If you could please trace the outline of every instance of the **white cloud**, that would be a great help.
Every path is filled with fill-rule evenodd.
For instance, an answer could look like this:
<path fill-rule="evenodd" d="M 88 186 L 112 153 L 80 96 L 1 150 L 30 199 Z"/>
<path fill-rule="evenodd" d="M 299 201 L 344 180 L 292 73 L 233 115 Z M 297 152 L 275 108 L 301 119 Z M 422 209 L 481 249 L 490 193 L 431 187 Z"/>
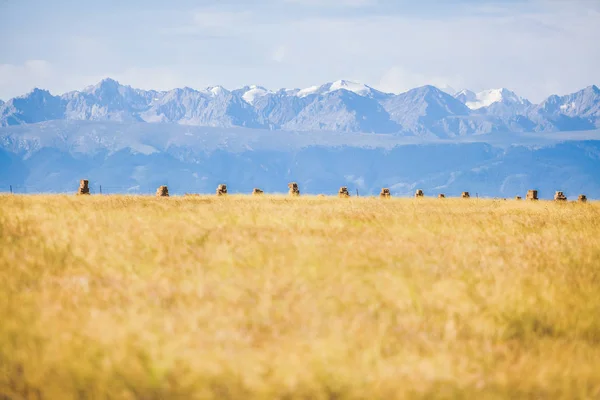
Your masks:
<path fill-rule="evenodd" d="M 13 97 L 24 93 L 24 83 L 28 85 L 25 91 L 33 89 L 35 87 L 43 87 L 49 83 L 53 77 L 53 73 L 51 64 L 44 60 L 29 60 L 20 65 L 10 64 L 0 64 L 0 94 L 5 95 L 8 97 Z"/>
<path fill-rule="evenodd" d="M 449 85 L 458 89 L 466 87 L 477 91 L 497 87 L 507 87 L 536 102 L 553 93 L 561 94 L 571 92 L 600 81 L 600 46 L 596 46 L 594 37 L 600 37 L 599 16 L 593 12 L 565 12 L 561 15 L 550 13 L 529 13 L 521 15 L 461 16 L 434 19 L 399 16 L 373 16 L 346 18 L 312 18 L 290 22 L 277 28 L 277 37 L 287 44 L 286 62 L 289 76 L 296 78 L 295 85 L 306 86 L 351 76 L 363 82 L 396 92 L 424 84 Z M 268 34 L 259 30 L 256 35 Z"/>

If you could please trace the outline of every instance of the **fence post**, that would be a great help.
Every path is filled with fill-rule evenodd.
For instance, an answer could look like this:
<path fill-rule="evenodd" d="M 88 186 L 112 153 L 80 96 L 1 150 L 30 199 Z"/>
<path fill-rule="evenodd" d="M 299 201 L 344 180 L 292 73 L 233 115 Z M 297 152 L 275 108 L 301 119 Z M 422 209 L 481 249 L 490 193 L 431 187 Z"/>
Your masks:
<path fill-rule="evenodd" d="M 359 197 L 359 193 L 357 188 L 356 190 L 356 194 L 358 198 Z"/>
<path fill-rule="evenodd" d="M 12 186 L 13 185 L 9 185 L 10 187 L 10 193 L 12 194 L 13 193 Z"/>
<path fill-rule="evenodd" d="M 100 184 L 99 187 L 100 194 L 102 194 L 102 187 Z"/>

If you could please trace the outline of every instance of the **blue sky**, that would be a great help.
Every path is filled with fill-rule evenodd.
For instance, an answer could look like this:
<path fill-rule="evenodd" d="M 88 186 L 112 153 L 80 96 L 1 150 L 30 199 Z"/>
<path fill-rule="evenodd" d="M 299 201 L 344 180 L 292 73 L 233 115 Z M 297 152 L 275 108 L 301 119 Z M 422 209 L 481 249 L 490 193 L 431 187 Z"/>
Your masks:
<path fill-rule="evenodd" d="M 238 0 L 129 0 L 125 1 L 51 0 L 0 0 L 0 98 L 5 100 L 40 86 L 57 94 L 91 85 L 108 76 L 135 87 L 165 90 L 186 85 L 197 89 L 219 84 L 231 89 L 250 84 L 262 85 L 271 89 L 305 87 L 341 79 L 356 80 L 385 91 L 400 92 L 425 84 L 477 90 L 506 87 L 536 102 L 553 93 L 565 94 L 600 82 L 600 0 L 512 0 L 499 2 L 466 0 L 266 0 L 262 1 Z"/>

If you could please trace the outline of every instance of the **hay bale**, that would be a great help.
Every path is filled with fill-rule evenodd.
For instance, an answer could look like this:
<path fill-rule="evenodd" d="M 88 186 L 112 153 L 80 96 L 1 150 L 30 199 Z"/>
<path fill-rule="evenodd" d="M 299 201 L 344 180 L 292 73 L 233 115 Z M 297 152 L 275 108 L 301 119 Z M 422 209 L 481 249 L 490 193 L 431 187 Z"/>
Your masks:
<path fill-rule="evenodd" d="M 440 194 L 439 193 L 438 198 L 442 199 L 445 198 L 445 194 Z"/>
<path fill-rule="evenodd" d="M 468 192 L 462 192 L 461 197 L 464 198 L 470 198 L 470 193 Z"/>
<path fill-rule="evenodd" d="M 383 198 L 390 198 L 391 196 L 390 189 L 388 188 L 382 188 L 380 193 L 380 197 Z"/>
<path fill-rule="evenodd" d="M 578 197 L 578 201 L 583 203 L 587 202 L 587 198 L 586 195 L 580 194 Z"/>
<path fill-rule="evenodd" d="M 89 186 L 89 181 L 87 180 L 80 180 L 80 185 L 77 192 L 77 195 L 90 195 Z"/>
<path fill-rule="evenodd" d="M 538 191 L 536 190 L 528 190 L 526 197 L 526 200 L 538 200 Z"/>
<path fill-rule="evenodd" d="M 515 200 L 522 200 L 522 197 L 521 196 L 517 196 L 516 195 Z"/>
<path fill-rule="evenodd" d="M 415 198 L 417 198 L 424 197 L 424 193 L 423 190 L 419 189 L 417 190 L 416 190 L 415 194 Z"/>
<path fill-rule="evenodd" d="M 218 196 L 222 196 L 227 195 L 228 191 L 227 190 L 227 186 L 224 184 L 219 184 L 216 190 L 216 195 Z"/>
<path fill-rule="evenodd" d="M 567 198 L 562 191 L 556 191 L 555 193 L 554 200 L 557 201 L 567 201 Z"/>
<path fill-rule="evenodd" d="M 341 198 L 346 198 L 350 197 L 350 195 L 347 187 L 341 187 L 338 192 L 338 196 Z"/>
<path fill-rule="evenodd" d="M 252 194 L 252 195 L 259 196 L 257 195 L 261 195 L 265 192 L 264 191 L 258 188 L 254 188 Z"/>
<path fill-rule="evenodd" d="M 288 184 L 289 191 L 289 195 L 294 196 L 299 196 L 300 194 L 299 188 L 297 183 L 296 182 L 292 182 Z"/>
<path fill-rule="evenodd" d="M 169 197 L 168 187 L 166 186 L 161 186 L 157 189 L 156 193 L 156 197 Z"/>

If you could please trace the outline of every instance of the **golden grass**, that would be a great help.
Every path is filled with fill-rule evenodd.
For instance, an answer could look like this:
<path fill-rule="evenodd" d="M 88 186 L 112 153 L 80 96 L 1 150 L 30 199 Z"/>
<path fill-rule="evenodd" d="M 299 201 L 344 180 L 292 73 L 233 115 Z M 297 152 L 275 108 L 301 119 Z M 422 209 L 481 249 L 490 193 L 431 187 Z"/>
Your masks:
<path fill-rule="evenodd" d="M 401 199 L 289 197 L 215 196 L 156 198 L 150 197 L 0 196 L 0 398 L 73 399 L 77 398 L 164 399 L 297 399 L 496 398 L 600 398 L 600 204 L 447 199 Z"/>

